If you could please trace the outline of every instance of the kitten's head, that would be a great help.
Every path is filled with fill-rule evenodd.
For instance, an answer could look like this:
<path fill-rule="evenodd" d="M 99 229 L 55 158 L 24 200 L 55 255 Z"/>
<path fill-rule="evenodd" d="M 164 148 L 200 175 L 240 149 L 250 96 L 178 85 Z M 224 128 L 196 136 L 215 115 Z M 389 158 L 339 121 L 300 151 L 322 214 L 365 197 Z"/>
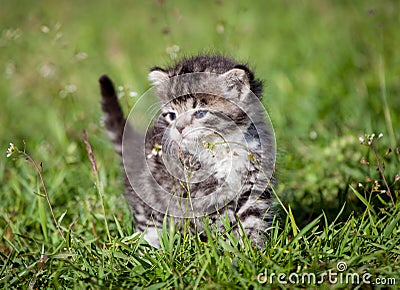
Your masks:
<path fill-rule="evenodd" d="M 171 172 L 178 167 L 180 162 L 190 161 L 193 156 L 200 164 L 194 168 L 209 168 L 199 178 L 213 174 L 208 166 L 203 167 L 203 163 L 210 164 L 215 163 L 214 157 L 221 160 L 232 158 L 231 154 L 239 154 L 244 155 L 244 161 L 247 162 L 247 150 L 259 150 L 261 142 L 257 124 L 265 117 L 264 110 L 259 101 L 261 94 L 261 82 L 255 79 L 252 72 L 246 67 L 226 58 L 202 56 L 183 60 L 173 67 L 166 70 L 159 68 L 152 69 L 149 75 L 149 79 L 155 87 L 157 95 L 161 102 L 161 112 L 155 123 L 157 142 L 162 145 L 164 164 L 170 164 Z M 222 170 L 225 175 L 229 174 L 229 170 Z M 253 88 L 257 93 L 253 92 Z"/>
<path fill-rule="evenodd" d="M 229 59 L 218 57 L 201 56 L 190 59 L 185 59 L 173 67 L 166 70 L 157 67 L 152 69 L 149 75 L 149 80 L 156 86 L 157 94 L 162 103 L 161 114 L 158 121 L 159 125 L 166 128 L 166 138 L 170 141 L 178 142 L 183 148 L 199 141 L 213 142 L 228 138 L 239 141 L 239 136 L 243 134 L 251 124 L 249 112 L 254 112 L 255 100 L 261 96 L 261 82 L 254 79 L 253 73 L 245 66 L 240 65 Z M 252 91 L 252 86 L 258 92 L 257 97 Z"/>
<path fill-rule="evenodd" d="M 163 82 L 158 84 L 158 94 L 162 102 L 161 111 L 158 121 L 161 126 L 165 128 L 166 140 L 176 142 L 183 149 L 191 151 L 191 146 L 197 146 L 201 143 L 208 142 L 214 142 L 233 141 L 238 142 L 242 141 L 243 134 L 251 124 L 250 118 L 246 112 L 250 109 L 248 102 L 249 94 L 252 94 L 249 87 L 249 80 L 245 71 L 240 69 L 233 69 L 223 74 L 205 73 L 199 73 L 187 74 L 169 78 Z"/>

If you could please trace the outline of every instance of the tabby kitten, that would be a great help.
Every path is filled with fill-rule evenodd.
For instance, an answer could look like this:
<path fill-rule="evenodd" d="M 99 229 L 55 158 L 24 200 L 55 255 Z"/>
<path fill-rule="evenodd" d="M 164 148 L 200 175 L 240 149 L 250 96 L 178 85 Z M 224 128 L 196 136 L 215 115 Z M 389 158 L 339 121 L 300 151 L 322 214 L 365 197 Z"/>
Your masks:
<path fill-rule="evenodd" d="M 209 216 L 209 222 L 217 225 L 220 231 L 233 230 L 240 236 L 239 219 L 245 232 L 261 248 L 265 240 L 264 232 L 270 224 L 272 216 L 271 203 L 271 190 L 275 159 L 275 141 L 268 117 L 259 100 L 262 94 L 262 84 L 245 65 L 239 64 L 234 60 L 218 55 L 201 55 L 185 59 L 166 69 L 154 67 L 148 77 L 154 86 L 153 92 L 158 97 L 160 109 L 146 133 L 141 133 L 137 128 L 138 123 L 124 118 L 112 81 L 105 75 L 99 79 L 102 97 L 102 106 L 106 128 L 117 152 L 121 155 L 125 171 L 125 195 L 134 212 L 137 230 L 144 232 L 144 237 L 151 245 L 159 247 L 158 231 L 162 225 L 165 215 L 172 215 L 177 225 L 190 218 L 191 225 L 201 230 L 201 216 Z M 223 228 L 221 220 L 228 218 L 231 225 L 230 229 Z"/>

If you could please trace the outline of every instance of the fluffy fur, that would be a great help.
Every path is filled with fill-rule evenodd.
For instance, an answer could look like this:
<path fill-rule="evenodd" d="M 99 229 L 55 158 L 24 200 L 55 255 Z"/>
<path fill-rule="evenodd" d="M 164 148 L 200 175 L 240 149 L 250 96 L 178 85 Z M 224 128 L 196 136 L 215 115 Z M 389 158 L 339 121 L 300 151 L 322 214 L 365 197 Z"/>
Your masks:
<path fill-rule="evenodd" d="M 198 217 L 208 215 L 210 222 L 219 225 L 219 231 L 226 231 L 219 219 L 228 217 L 231 224 L 231 229 L 238 233 L 238 219 L 242 224 L 244 230 L 259 247 L 264 244 L 264 233 L 270 223 L 272 217 L 271 202 L 271 189 L 275 158 L 275 145 L 272 130 L 266 122 L 264 110 L 258 101 L 262 95 L 262 84 L 248 67 L 226 57 L 213 55 L 201 55 L 185 59 L 166 69 L 155 67 L 149 72 L 149 79 L 155 87 L 161 103 L 161 112 L 145 135 L 141 135 L 125 120 L 111 80 L 105 75 L 100 78 L 102 101 L 106 129 L 117 152 L 122 155 L 125 171 L 125 195 L 134 212 L 137 230 L 145 233 L 145 239 L 154 246 L 159 246 L 157 231 L 161 227 L 165 214 L 174 215 L 176 223 L 191 217 L 191 225 L 202 229 Z M 179 203 L 179 199 L 194 200 L 189 209 Z"/>

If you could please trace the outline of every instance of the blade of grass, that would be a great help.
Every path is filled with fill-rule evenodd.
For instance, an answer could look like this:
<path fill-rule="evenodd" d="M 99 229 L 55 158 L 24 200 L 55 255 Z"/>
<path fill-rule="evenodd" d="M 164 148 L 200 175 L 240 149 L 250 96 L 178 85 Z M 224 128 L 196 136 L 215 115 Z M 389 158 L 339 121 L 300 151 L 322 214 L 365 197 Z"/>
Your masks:
<path fill-rule="evenodd" d="M 350 187 L 351 188 L 353 192 L 362 203 L 370 210 L 375 214 L 375 212 L 373 208 L 369 202 L 355 189 L 351 184 Z"/>
<path fill-rule="evenodd" d="M 302 229 L 300 231 L 297 235 L 295 235 L 293 239 L 292 239 L 288 245 L 288 248 L 300 239 L 309 231 L 315 227 L 319 222 L 322 216 L 322 214 L 319 216 L 307 225 Z"/>
<path fill-rule="evenodd" d="M 209 261 L 210 260 L 206 259 L 203 266 L 198 274 L 198 275 L 193 286 L 193 289 L 197 289 L 199 286 L 200 281 L 202 278 L 208 266 L 209 262 Z"/>
<path fill-rule="evenodd" d="M 289 217 L 291 222 L 291 226 L 293 233 L 294 236 L 297 236 L 298 232 L 298 228 L 296 224 L 295 219 L 292 212 L 290 205 L 288 207 L 288 212 L 289 210 L 288 215 Z"/>
<path fill-rule="evenodd" d="M 47 221 L 45 209 L 43 203 L 43 201 L 41 197 L 38 197 L 37 202 L 38 200 L 38 211 L 39 215 L 40 223 L 42 230 L 44 238 L 47 244 L 49 241 L 47 231 Z M 40 191 L 39 187 L 38 189 L 38 193 Z"/>
<path fill-rule="evenodd" d="M 118 232 L 121 238 L 125 237 L 124 236 L 124 234 L 121 226 L 118 220 L 115 215 L 113 215 L 115 223 L 117 227 Z"/>
<path fill-rule="evenodd" d="M 83 139 L 86 146 L 86 150 L 88 154 L 89 159 L 92 166 L 92 170 L 95 178 L 95 184 L 97 189 L 101 204 L 103 212 L 104 218 L 104 222 L 109 242 L 113 241 L 112 240 L 107 220 L 105 205 L 104 198 L 103 188 L 99 175 L 96 162 L 92 148 L 89 142 L 87 134 L 85 130 L 84 129 L 82 133 L 83 135 Z"/>
<path fill-rule="evenodd" d="M 399 222 L 400 220 L 400 215 L 397 215 L 389 224 L 385 229 L 384 232 L 384 236 L 387 238 L 389 238 L 395 228 Z"/>

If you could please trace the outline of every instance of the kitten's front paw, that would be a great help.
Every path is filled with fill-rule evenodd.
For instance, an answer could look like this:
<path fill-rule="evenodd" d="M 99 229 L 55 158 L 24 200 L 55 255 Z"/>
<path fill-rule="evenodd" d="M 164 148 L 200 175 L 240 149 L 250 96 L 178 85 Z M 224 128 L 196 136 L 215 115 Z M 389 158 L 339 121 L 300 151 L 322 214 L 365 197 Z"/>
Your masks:
<path fill-rule="evenodd" d="M 156 228 L 147 228 L 144 234 L 144 239 L 152 246 L 158 249 L 162 248 L 161 247 L 160 241 L 159 238 L 160 233 L 158 232 Z"/>

